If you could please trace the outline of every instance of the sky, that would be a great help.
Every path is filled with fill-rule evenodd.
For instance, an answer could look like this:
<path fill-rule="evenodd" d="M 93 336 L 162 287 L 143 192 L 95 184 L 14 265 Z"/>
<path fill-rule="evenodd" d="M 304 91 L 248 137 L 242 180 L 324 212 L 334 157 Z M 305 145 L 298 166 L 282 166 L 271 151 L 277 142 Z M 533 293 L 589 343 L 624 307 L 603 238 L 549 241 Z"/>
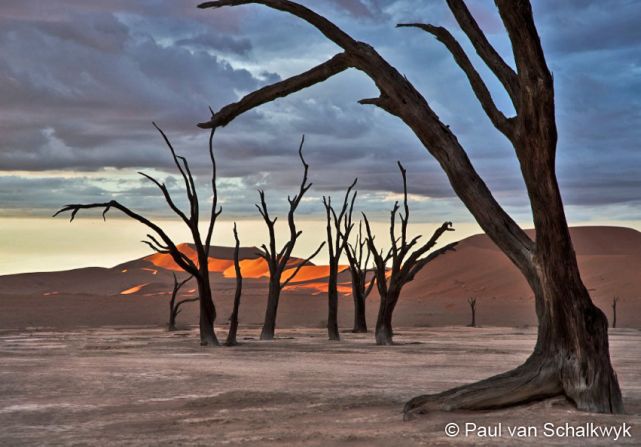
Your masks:
<path fill-rule="evenodd" d="M 3 0 L 0 5 L 0 221 L 0 273 L 112 264 L 149 251 L 137 242 L 146 232 L 114 216 L 106 223 L 92 218 L 78 224 L 49 218 L 62 204 L 116 199 L 175 228 L 177 238 L 187 237 L 170 215 L 158 190 L 137 173 L 142 170 L 166 182 L 176 198 L 183 194 L 166 147 L 152 125 L 153 120 L 166 131 L 178 152 L 186 156 L 197 175 L 203 200 L 209 198 L 207 133 L 194 125 L 209 118 L 208 106 L 216 110 L 258 88 L 306 70 L 340 51 L 309 25 L 293 17 L 256 5 L 216 10 L 197 10 L 197 2 L 170 0 L 101 0 Z M 298 254 L 302 255 L 323 238 L 323 194 L 339 199 L 346 186 L 358 176 L 358 208 L 382 223 L 402 188 L 396 160 L 407 166 L 413 218 L 418 232 L 429 233 L 431 224 L 453 220 L 459 237 L 479 231 L 472 218 L 453 193 L 442 170 L 401 121 L 357 100 L 377 95 L 371 80 L 351 69 L 319 85 L 251 111 L 217 132 L 215 141 L 223 215 L 218 243 L 231 243 L 230 221 L 243 220 L 246 245 L 262 242 L 266 235 L 256 212 L 257 188 L 263 188 L 275 216 L 286 213 L 286 195 L 296 192 L 302 171 L 296 153 L 301 136 L 306 135 L 305 151 L 313 187 L 301 206 L 299 217 L 310 224 Z M 534 15 L 549 65 L 554 75 L 559 136 L 557 171 L 570 223 L 576 225 L 611 223 L 640 227 L 641 211 L 641 2 L 634 0 L 532 0 Z M 498 106 L 510 114 L 510 101 L 459 30 L 444 0 L 307 0 L 302 2 L 335 22 L 354 37 L 371 44 L 418 87 L 444 122 L 451 126 L 498 201 L 524 226 L 531 225 L 529 206 L 514 152 L 505 138 L 492 127 L 475 98 L 466 79 L 442 45 L 424 31 L 394 28 L 397 23 L 411 21 L 446 26 L 456 35 L 484 77 Z M 511 48 L 494 5 L 490 0 L 468 0 L 468 5 L 495 48 L 511 63 Z M 81 242 L 74 236 L 87 231 Z"/>

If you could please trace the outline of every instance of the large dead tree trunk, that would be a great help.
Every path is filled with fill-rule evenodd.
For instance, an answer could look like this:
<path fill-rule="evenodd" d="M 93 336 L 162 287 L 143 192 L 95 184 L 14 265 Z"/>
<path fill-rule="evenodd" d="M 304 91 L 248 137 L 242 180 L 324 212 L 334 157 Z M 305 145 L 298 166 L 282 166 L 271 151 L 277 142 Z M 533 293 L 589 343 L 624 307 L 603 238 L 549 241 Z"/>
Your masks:
<path fill-rule="evenodd" d="M 174 281 L 171 299 L 169 305 L 170 314 L 169 312 L 168 330 L 173 331 L 177 330 L 176 325 L 176 320 L 177 316 L 181 311 L 181 306 L 186 303 L 191 302 L 197 301 L 200 299 L 198 297 L 185 299 L 177 301 L 177 297 L 180 290 L 188 281 L 192 279 L 192 275 L 183 280 L 179 282 L 174 272 L 173 277 Z"/>
<path fill-rule="evenodd" d="M 209 268 L 208 263 L 211 239 L 216 221 L 222 210 L 218 206 L 218 196 L 216 182 L 217 174 L 213 146 L 213 140 L 215 129 L 211 130 L 209 138 L 209 151 L 212 168 L 211 174 L 212 204 L 206 236 L 204 242 L 200 233 L 199 225 L 199 201 L 194 180 L 188 162 L 184 157 L 177 155 L 170 141 L 164 132 L 154 123 L 170 151 L 174 163 L 184 182 L 189 208 L 189 214 L 184 213 L 176 204 L 165 184 L 144 173 L 139 173 L 153 183 L 160 189 L 169 207 L 185 224 L 191 233 L 197 256 L 195 262 L 179 250 L 176 245 L 163 229 L 149 219 L 114 200 L 104 203 L 80 204 L 71 204 L 67 205 L 55 213 L 54 217 L 62 213 L 71 212 L 71 222 L 80 210 L 98 208 L 103 210 L 102 214 L 105 219 L 108 212 L 113 208 L 117 209 L 132 219 L 141 223 L 150 229 L 153 233 L 147 235 L 148 240 L 142 241 L 158 253 L 169 255 L 178 266 L 196 279 L 200 306 L 200 320 L 199 324 L 201 345 L 217 346 L 219 344 L 214 331 L 214 324 L 216 317 L 216 309 L 214 304 L 209 275 Z"/>
<path fill-rule="evenodd" d="M 327 242 L 329 258 L 328 293 L 328 318 L 327 327 L 329 340 L 340 341 L 340 336 L 338 326 L 338 284 L 339 262 L 348 240 L 353 227 L 352 218 L 354 202 L 356 197 L 356 190 L 353 195 L 350 203 L 350 195 L 352 190 L 356 184 L 357 180 L 355 180 L 348 188 L 345 195 L 342 206 L 338 214 L 335 211 L 331 202 L 331 197 L 323 197 L 323 202 L 326 212 L 326 220 Z"/>
<path fill-rule="evenodd" d="M 370 279 L 367 278 L 368 272 L 368 267 L 371 254 L 366 239 L 363 237 L 362 220 L 359 224 L 359 230 L 354 246 L 347 241 L 346 242 L 345 252 L 350 266 L 350 273 L 352 281 L 352 293 L 354 304 L 354 323 L 352 333 L 364 333 L 368 332 L 366 320 L 366 300 L 373 289 L 376 279 L 376 275 L 372 273 Z"/>
<path fill-rule="evenodd" d="M 606 317 L 593 303 L 580 277 L 555 173 L 556 137 L 553 78 L 547 66 L 533 17 L 530 3 L 526 0 L 494 0 L 512 45 L 516 69 L 509 66 L 489 42 L 462 0 L 446 0 L 449 8 L 481 59 L 499 80 L 509 96 L 516 112 L 515 116 L 507 117 L 496 106 L 485 83 L 456 39 L 445 28 L 416 23 L 398 25 L 423 29 L 443 43 L 467 77 L 473 91 L 491 122 L 513 145 L 527 189 L 536 232 L 535 241 L 531 240 L 498 203 L 474 168 L 465 151 L 450 128 L 440 120 L 427 101 L 413 85 L 370 46 L 354 39 L 330 21 L 301 5 L 289 0 L 219 0 L 200 4 L 201 9 L 257 3 L 294 15 L 314 26 L 327 38 L 343 49 L 342 53 L 306 72 L 263 88 L 223 108 L 200 127 L 213 128 L 224 126 L 241 114 L 256 107 L 323 81 L 349 68 L 360 70 L 373 80 L 380 91 L 380 97 L 361 100 L 361 104 L 374 105 L 401 119 L 415 134 L 429 152 L 440 164 L 455 191 L 484 231 L 521 271 L 534 293 L 539 326 L 537 342 L 532 356 L 519 368 L 483 381 L 432 396 L 421 396 L 407 403 L 405 410 L 407 416 L 435 409 L 478 409 L 512 405 L 563 393 L 581 410 L 614 413 L 623 412 L 621 392 L 609 355 Z"/>
<path fill-rule="evenodd" d="M 325 244 L 324 241 L 311 256 L 295 265 L 290 264 L 291 255 L 296 243 L 303 231 L 297 230 L 295 219 L 295 213 L 306 192 L 311 188 L 312 184 L 308 182 L 308 174 L 309 166 L 303 157 L 304 135 L 299 146 L 298 154 L 303 166 L 303 176 L 298 193 L 292 198 L 288 197 L 289 206 L 288 219 L 288 225 L 290 232 L 289 239 L 279 251 L 276 247 L 275 225 L 277 218 L 271 219 L 263 190 L 259 190 L 260 204 L 255 204 L 267 227 L 269 235 L 269 247 L 263 244 L 258 254 L 267 262 L 270 274 L 269 281 L 268 297 L 263 327 L 260 336 L 261 340 L 273 340 L 275 332 L 277 313 L 281 292 L 296 276 L 304 265 L 308 264 L 320 251 Z M 289 267 L 293 272 L 286 271 Z"/>
<path fill-rule="evenodd" d="M 408 200 L 407 181 L 406 171 L 399 161 L 398 163 L 403 182 L 403 212 L 399 212 L 399 202 L 395 203 L 390 215 L 390 229 L 389 233 L 391 246 L 386 256 L 377 249 L 367 216 L 363 213 L 367 234 L 366 241 L 374 259 L 376 283 L 380 299 L 379 309 L 375 333 L 375 337 L 377 345 L 391 345 L 393 341 L 392 316 L 403 287 L 414 279 L 415 275 L 438 256 L 454 248 L 456 243 L 450 244 L 425 256 L 436 244 L 441 235 L 447 231 L 453 231 L 451 222 L 446 222 L 436 230 L 430 239 L 423 245 L 415 247 L 422 236 L 417 236 L 410 240 L 407 231 L 410 216 Z M 396 219 L 398 215 L 400 222 L 400 235 L 396 230 Z M 391 266 L 388 270 L 388 264 L 391 260 Z"/>
<path fill-rule="evenodd" d="M 236 223 L 234 223 L 233 231 L 235 240 L 234 258 L 234 262 L 236 281 L 236 285 L 233 309 L 230 319 L 230 326 L 225 345 L 228 346 L 233 346 L 237 345 L 237 339 L 238 319 L 239 309 L 242 292 L 242 281 L 243 283 L 242 272 L 240 266 L 239 254 L 240 248 L 240 241 L 238 235 Z"/>

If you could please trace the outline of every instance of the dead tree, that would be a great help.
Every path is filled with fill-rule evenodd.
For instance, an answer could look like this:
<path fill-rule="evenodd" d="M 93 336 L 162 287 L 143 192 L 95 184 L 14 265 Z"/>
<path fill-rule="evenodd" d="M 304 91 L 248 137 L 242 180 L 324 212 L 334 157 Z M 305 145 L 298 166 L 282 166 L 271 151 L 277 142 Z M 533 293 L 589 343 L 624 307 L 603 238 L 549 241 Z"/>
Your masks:
<path fill-rule="evenodd" d="M 211 132 L 209 138 L 209 153 L 212 166 L 211 177 L 212 200 L 206 236 L 203 241 L 198 224 L 200 213 L 198 196 L 194 180 L 187 161 L 184 157 L 177 155 L 170 141 L 163 131 L 154 122 L 154 127 L 159 131 L 170 151 L 173 162 L 184 181 L 189 207 L 189 213 L 184 213 L 176 204 L 165 184 L 142 172 L 140 174 L 153 183 L 160 189 L 169 207 L 187 226 L 192 236 L 197 256 L 195 262 L 179 250 L 174 242 L 161 227 L 147 218 L 115 200 L 104 203 L 80 204 L 69 204 L 54 214 L 54 217 L 65 212 L 71 212 L 71 222 L 77 214 L 82 209 L 102 208 L 104 220 L 111 209 L 117 209 L 130 218 L 143 224 L 152 231 L 143 242 L 157 252 L 171 256 L 174 262 L 187 273 L 193 276 L 197 283 L 200 306 L 200 339 L 202 345 L 219 345 L 214 329 L 214 323 L 216 315 L 209 275 L 208 261 L 211 241 L 216 220 L 222 211 L 218 206 L 218 196 L 216 182 L 216 165 L 213 148 L 213 139 L 215 128 Z"/>
<path fill-rule="evenodd" d="M 234 262 L 236 281 L 235 297 L 234 299 L 233 310 L 230 319 L 230 325 L 229 330 L 225 344 L 227 346 L 234 346 L 238 344 L 236 339 L 238 326 L 238 316 L 241 296 L 242 294 L 242 281 L 243 281 L 239 258 L 240 242 L 238 235 L 236 223 L 234 223 L 233 231 L 235 240 L 234 258 Z"/>
<path fill-rule="evenodd" d="M 558 395 L 565 395 L 581 410 L 612 413 L 623 412 L 623 404 L 619 384 L 610 361 L 606 317 L 593 303 L 581 279 L 567 223 L 555 171 L 557 136 L 555 117 L 553 78 L 545 59 L 529 1 L 525 0 L 494 0 L 511 42 L 516 69 L 507 64 L 491 44 L 462 0 L 446 0 L 450 10 L 482 60 L 505 88 L 516 113 L 509 118 L 496 106 L 485 83 L 458 42 L 447 29 L 419 23 L 399 25 L 423 29 L 443 43 L 470 82 L 471 87 L 489 119 L 514 147 L 529 197 L 536 234 L 534 242 L 499 204 L 475 169 L 465 150 L 450 127 L 441 121 L 426 99 L 413 84 L 368 44 L 357 41 L 330 21 L 306 7 L 290 0 L 221 0 L 202 3 L 199 8 L 215 8 L 248 4 L 259 4 L 291 14 L 308 23 L 341 48 L 342 52 L 323 63 L 303 73 L 262 88 L 221 109 L 208 121 L 200 124 L 201 128 L 218 128 L 226 125 L 238 116 L 261 105 L 324 81 L 350 68 L 355 68 L 370 78 L 381 92 L 377 98 L 363 99 L 360 103 L 376 106 L 401 119 L 413 132 L 446 173 L 454 190 L 484 231 L 520 270 L 534 292 L 538 321 L 538 339 L 533 353 L 522 366 L 500 375 L 435 395 L 421 396 L 410 401 L 404 409 L 407 416 L 435 409 L 478 409 L 503 407 Z"/>
<path fill-rule="evenodd" d="M 181 311 L 180 307 L 184 304 L 190 302 L 198 301 L 200 299 L 197 297 L 184 299 L 176 302 L 177 296 L 180 290 L 186 283 L 192 279 L 192 275 L 188 277 L 182 281 L 179 282 L 177 278 L 175 273 L 173 273 L 173 277 L 174 281 L 173 287 L 172 294 L 169 305 L 170 311 L 169 315 L 168 330 L 173 331 L 177 330 L 175 322 L 177 316 Z"/>
<path fill-rule="evenodd" d="M 311 188 L 312 184 L 308 182 L 308 173 L 309 167 L 303 156 L 303 147 L 305 139 L 303 135 L 298 152 L 303 168 L 303 176 L 298 193 L 293 198 L 288 196 L 289 208 L 288 217 L 289 239 L 278 251 L 276 247 L 275 225 L 277 217 L 272 219 L 269 214 L 264 191 L 259 189 L 260 205 L 255 204 L 268 229 L 269 237 L 269 248 L 264 243 L 257 254 L 267 262 L 270 274 L 269 283 L 268 297 L 264 322 L 260 338 L 262 340 L 272 340 L 274 337 L 277 313 L 281 292 L 296 276 L 304 265 L 308 264 L 320 251 L 326 243 L 324 241 L 313 254 L 304 260 L 298 262 L 295 268 L 290 263 L 291 255 L 296 243 L 303 231 L 297 230 L 295 219 L 295 213 L 306 192 Z M 284 279 L 283 272 L 290 267 L 295 270 Z"/>
<path fill-rule="evenodd" d="M 366 300 L 373 289 L 377 275 L 371 273 L 369 281 L 367 277 L 369 272 L 368 267 L 371 255 L 366 238 L 363 237 L 362 226 L 362 220 L 359 224 L 359 231 L 354 245 L 346 241 L 345 253 L 349 263 L 352 282 L 352 294 L 354 302 L 354 318 L 353 333 L 364 333 L 368 332 L 366 320 Z"/>
<path fill-rule="evenodd" d="M 353 208 L 357 193 L 355 190 L 353 195 L 350 194 L 357 182 L 356 178 L 353 183 L 348 187 L 339 213 L 337 214 L 331 202 L 331 197 L 327 197 L 323 196 L 323 202 L 326 212 L 326 220 L 327 242 L 329 254 L 328 297 L 328 318 L 327 327 L 329 340 L 340 341 L 337 318 L 338 312 L 338 284 L 339 262 L 349 238 L 353 225 L 352 220 Z"/>
<path fill-rule="evenodd" d="M 398 162 L 403 181 L 403 211 L 399 212 L 399 202 L 395 203 L 390 215 L 390 237 L 391 247 L 386 255 L 377 249 L 367 216 L 363 213 L 367 234 L 367 243 L 374 260 L 375 268 L 376 283 L 380 299 L 379 309 L 375 331 L 375 337 L 377 345 L 391 345 L 393 341 L 392 316 L 403 287 L 414 279 L 416 274 L 430 262 L 440 255 L 455 248 L 456 243 L 452 243 L 425 256 L 436 244 L 441 235 L 447 231 L 454 231 L 451 222 L 446 222 L 439 227 L 425 244 L 417 247 L 418 242 L 422 236 L 417 236 L 412 239 L 408 239 L 407 229 L 410 216 L 408 201 L 406 169 Z M 397 236 L 396 225 L 397 215 L 400 220 L 400 235 Z M 391 260 L 391 266 L 388 271 L 388 264 Z"/>
<path fill-rule="evenodd" d="M 615 296 L 612 301 L 613 317 L 612 328 L 616 328 L 617 322 L 617 304 L 619 300 L 619 298 Z"/>
<path fill-rule="evenodd" d="M 470 305 L 472 319 L 470 324 L 467 326 L 472 327 L 476 327 L 476 309 L 477 299 L 475 298 L 469 298 L 468 301 L 469 307 Z"/>

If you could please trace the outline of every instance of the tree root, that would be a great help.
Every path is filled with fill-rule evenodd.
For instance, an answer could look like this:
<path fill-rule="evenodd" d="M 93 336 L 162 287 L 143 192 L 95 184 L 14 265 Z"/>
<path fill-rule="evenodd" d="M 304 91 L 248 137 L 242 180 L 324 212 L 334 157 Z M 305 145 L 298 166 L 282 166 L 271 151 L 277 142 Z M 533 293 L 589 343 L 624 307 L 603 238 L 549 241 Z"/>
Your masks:
<path fill-rule="evenodd" d="M 404 420 L 409 420 L 418 415 L 426 414 L 431 411 L 472 410 L 495 409 L 530 402 L 563 394 L 563 389 L 558 372 L 558 367 L 551 358 L 543 358 L 539 356 L 532 356 L 522 365 L 510 371 L 470 384 L 458 387 L 436 394 L 418 396 L 407 402 L 404 408 Z"/>

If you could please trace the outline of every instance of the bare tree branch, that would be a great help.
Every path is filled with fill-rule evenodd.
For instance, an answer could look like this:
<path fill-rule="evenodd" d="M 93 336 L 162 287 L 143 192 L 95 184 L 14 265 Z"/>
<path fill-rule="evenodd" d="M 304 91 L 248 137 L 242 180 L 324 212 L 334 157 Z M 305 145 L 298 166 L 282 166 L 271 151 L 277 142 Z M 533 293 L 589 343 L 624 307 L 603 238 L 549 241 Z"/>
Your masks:
<path fill-rule="evenodd" d="M 428 24 L 414 23 L 398 24 L 397 27 L 413 27 L 421 29 L 435 36 L 439 41 L 443 43 L 450 52 L 459 66 L 465 73 L 476 96 L 493 125 L 505 135 L 511 139 L 513 135 L 513 127 L 512 123 L 496 106 L 486 85 L 479 74 L 474 67 L 461 46 L 447 29 L 442 27 L 438 27 Z"/>
<path fill-rule="evenodd" d="M 323 35 L 348 52 L 353 50 L 360 44 L 330 21 L 304 6 L 288 0 L 221 0 L 217 1 L 207 1 L 197 6 L 202 9 L 211 8 L 218 8 L 228 6 L 235 6 L 251 4 L 261 4 L 274 9 L 289 13 L 302 19 L 318 29 Z"/>
<path fill-rule="evenodd" d="M 182 268 L 189 273 L 194 275 L 198 275 L 198 270 L 191 260 L 187 261 L 183 258 L 180 251 L 173 242 L 159 226 L 143 216 L 133 211 L 116 201 L 113 200 L 105 203 L 83 204 L 72 204 L 66 205 L 55 213 L 53 218 L 63 213 L 71 211 L 71 220 L 72 222 L 78 212 L 83 209 L 102 208 L 106 210 L 110 208 L 116 208 L 131 218 L 145 225 L 154 231 L 161 238 L 168 248 L 173 259 Z"/>
<path fill-rule="evenodd" d="M 188 178 L 186 173 L 183 168 L 170 140 L 161 128 L 154 122 L 152 122 L 153 126 L 158 130 L 170 151 L 175 165 L 183 178 L 185 185 L 187 193 L 188 198 L 190 203 L 192 202 L 194 197 L 194 193 L 191 189 L 191 184 Z"/>
<path fill-rule="evenodd" d="M 309 264 L 309 263 L 321 250 L 325 245 L 326 241 L 323 241 L 317 249 L 308 257 L 299 264 L 291 275 L 281 284 L 281 288 L 285 288 L 297 275 L 304 266 Z"/>
<path fill-rule="evenodd" d="M 464 31 L 473 45 L 477 53 L 498 79 L 502 83 L 509 95 L 515 108 L 518 110 L 518 106 L 520 93 L 520 89 L 518 77 L 514 70 L 505 62 L 490 43 L 472 15 L 463 0 L 447 0 L 448 5 L 462 30 Z"/>
<path fill-rule="evenodd" d="M 217 177 L 217 166 L 214 153 L 213 143 L 213 139 L 215 132 L 215 128 L 212 128 L 210 134 L 208 143 L 210 159 L 212 166 L 211 182 L 212 196 L 212 201 L 210 219 L 205 241 L 206 251 L 207 256 L 209 256 L 211 241 L 215 224 L 217 218 L 222 212 L 222 207 L 218 210 L 218 202 Z"/>
<path fill-rule="evenodd" d="M 142 176 L 143 176 L 158 186 L 164 196 L 166 201 L 170 207 L 188 226 L 190 222 L 186 215 L 179 209 L 173 200 L 165 184 L 163 182 L 162 184 L 154 178 L 150 176 L 143 172 L 137 172 Z"/>
<path fill-rule="evenodd" d="M 227 105 L 213 115 L 209 121 L 197 124 L 201 128 L 209 128 L 213 129 L 225 126 L 238 116 L 252 109 L 281 97 L 283 97 L 321 82 L 349 68 L 349 59 L 344 52 L 335 56 L 326 62 L 315 67 L 301 74 L 262 88 L 247 95 L 237 102 Z"/>

